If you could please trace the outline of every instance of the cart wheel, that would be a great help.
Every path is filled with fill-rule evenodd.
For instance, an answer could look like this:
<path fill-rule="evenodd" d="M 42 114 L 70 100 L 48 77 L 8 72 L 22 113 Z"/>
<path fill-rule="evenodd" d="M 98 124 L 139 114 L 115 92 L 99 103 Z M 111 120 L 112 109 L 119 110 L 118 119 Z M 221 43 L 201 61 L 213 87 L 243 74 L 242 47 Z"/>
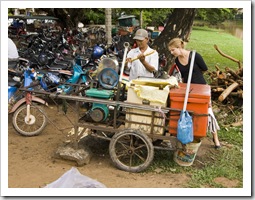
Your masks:
<path fill-rule="evenodd" d="M 151 163 L 154 157 L 154 149 L 151 140 L 147 135 L 140 132 L 139 130 L 128 129 L 123 131 L 122 131 L 115 134 L 112 138 L 110 142 L 109 149 L 110 156 L 113 162 L 119 169 L 130 172 L 140 172 L 146 169 Z"/>

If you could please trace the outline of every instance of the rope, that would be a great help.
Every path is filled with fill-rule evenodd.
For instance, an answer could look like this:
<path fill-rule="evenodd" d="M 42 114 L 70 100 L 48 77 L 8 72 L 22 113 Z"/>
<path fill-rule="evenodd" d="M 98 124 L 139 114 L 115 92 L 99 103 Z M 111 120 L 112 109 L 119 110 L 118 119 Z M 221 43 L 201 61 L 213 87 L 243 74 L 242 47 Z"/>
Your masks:
<path fill-rule="evenodd" d="M 162 111 L 161 106 L 154 106 L 155 110 L 156 111 L 160 113 L 163 118 L 163 127 L 165 125 L 165 121 L 166 117 L 164 112 Z"/>

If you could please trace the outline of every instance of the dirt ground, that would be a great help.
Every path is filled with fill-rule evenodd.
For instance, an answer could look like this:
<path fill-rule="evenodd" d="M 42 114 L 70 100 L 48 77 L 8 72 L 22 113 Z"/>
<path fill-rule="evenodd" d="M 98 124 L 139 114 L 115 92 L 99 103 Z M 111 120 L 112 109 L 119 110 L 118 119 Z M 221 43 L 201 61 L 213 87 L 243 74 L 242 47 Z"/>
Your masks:
<path fill-rule="evenodd" d="M 108 154 L 108 141 L 101 140 L 91 148 L 93 155 L 89 164 L 79 167 L 72 161 L 56 158 L 55 153 L 58 148 L 64 144 L 67 139 L 67 133 L 70 129 L 70 128 L 63 132 L 58 131 L 56 127 L 49 123 L 43 132 L 39 136 L 29 137 L 22 136 L 16 133 L 11 123 L 11 117 L 9 114 L 8 135 L 8 178 L 8 188 L 41 188 L 56 180 L 73 167 L 77 168 L 81 174 L 85 175 L 102 183 L 109 188 L 186 188 L 185 183 L 191 178 L 186 174 L 160 173 L 160 169 L 156 169 L 154 172 L 138 173 L 131 173 L 119 170 L 112 163 Z M 68 127 L 70 124 L 67 119 L 59 111 L 58 113 L 56 106 L 50 105 L 46 110 L 48 116 L 57 127 Z M 208 138 L 204 138 L 196 159 L 192 167 L 198 167 L 202 164 L 198 160 L 202 160 L 211 151 L 218 151 L 212 148 L 213 142 Z M 229 180 L 219 177 L 220 183 L 229 187 L 235 187 Z"/>

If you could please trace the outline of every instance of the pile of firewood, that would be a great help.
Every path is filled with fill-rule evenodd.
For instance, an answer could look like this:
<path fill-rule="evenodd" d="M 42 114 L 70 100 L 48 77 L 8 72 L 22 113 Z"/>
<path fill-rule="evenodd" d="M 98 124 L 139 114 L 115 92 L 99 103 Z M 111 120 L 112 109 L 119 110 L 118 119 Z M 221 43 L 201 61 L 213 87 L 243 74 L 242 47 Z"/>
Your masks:
<path fill-rule="evenodd" d="M 215 45 L 214 44 L 214 48 L 223 56 L 237 63 L 239 68 L 235 71 L 231 69 L 228 67 L 225 68 L 225 71 L 221 71 L 219 67 L 215 65 L 216 71 L 211 71 L 207 73 L 209 76 L 211 80 L 211 92 L 212 100 L 222 102 L 220 103 L 226 104 L 242 106 L 243 104 L 243 67 L 241 62 L 240 61 L 225 54 Z"/>

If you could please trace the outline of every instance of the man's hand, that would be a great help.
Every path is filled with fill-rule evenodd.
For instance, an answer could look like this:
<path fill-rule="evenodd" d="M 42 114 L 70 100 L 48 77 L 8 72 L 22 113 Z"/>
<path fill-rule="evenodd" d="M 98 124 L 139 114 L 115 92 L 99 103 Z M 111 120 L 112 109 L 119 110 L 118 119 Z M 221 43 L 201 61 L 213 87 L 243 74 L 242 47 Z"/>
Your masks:
<path fill-rule="evenodd" d="M 132 62 L 132 58 L 126 58 L 126 62 Z"/>
<path fill-rule="evenodd" d="M 139 56 L 137 57 L 140 61 L 141 62 L 143 63 L 145 60 L 145 55 L 143 54 L 139 54 L 141 55 L 137 55 Z"/>

